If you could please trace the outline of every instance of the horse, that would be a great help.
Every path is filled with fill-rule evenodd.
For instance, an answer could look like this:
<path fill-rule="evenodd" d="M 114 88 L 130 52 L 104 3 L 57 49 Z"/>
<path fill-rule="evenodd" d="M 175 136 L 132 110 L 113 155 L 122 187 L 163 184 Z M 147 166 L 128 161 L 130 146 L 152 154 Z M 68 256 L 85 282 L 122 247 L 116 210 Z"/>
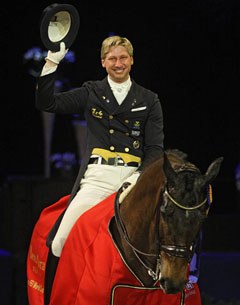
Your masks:
<path fill-rule="evenodd" d="M 171 149 L 166 151 L 143 170 L 137 182 L 121 203 L 119 199 L 126 185 L 122 186 L 119 191 L 113 194 L 82 215 L 74 226 L 65 244 L 54 275 L 54 280 L 49 301 L 49 305 L 96 305 L 122 304 L 127 305 L 145 304 L 156 305 L 200 305 L 201 301 L 197 283 L 190 283 L 188 279 L 190 262 L 193 256 L 202 226 L 208 215 L 212 200 L 212 189 L 211 184 L 219 173 L 223 157 L 216 158 L 208 167 L 206 172 L 202 174 L 198 167 L 186 159 L 188 155 L 177 149 Z M 69 196 L 66 196 L 54 205 L 43 210 L 34 229 L 30 244 L 27 262 L 28 296 L 30 305 L 48 305 L 44 300 L 44 281 L 47 256 L 49 251 L 45 244 L 47 233 L 53 222 L 66 206 Z"/>

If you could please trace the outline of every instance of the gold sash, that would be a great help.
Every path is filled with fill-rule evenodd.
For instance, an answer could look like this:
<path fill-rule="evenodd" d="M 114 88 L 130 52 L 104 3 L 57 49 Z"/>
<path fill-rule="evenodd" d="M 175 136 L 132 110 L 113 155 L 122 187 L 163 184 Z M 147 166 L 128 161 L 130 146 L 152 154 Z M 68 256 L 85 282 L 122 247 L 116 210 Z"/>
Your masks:
<path fill-rule="evenodd" d="M 126 163 L 133 162 L 137 162 L 140 166 L 141 160 L 141 158 L 127 153 L 117 152 L 112 152 L 108 150 L 100 148 L 94 148 L 92 152 L 92 154 L 102 156 L 107 162 L 109 158 L 121 157 L 124 162 Z"/>

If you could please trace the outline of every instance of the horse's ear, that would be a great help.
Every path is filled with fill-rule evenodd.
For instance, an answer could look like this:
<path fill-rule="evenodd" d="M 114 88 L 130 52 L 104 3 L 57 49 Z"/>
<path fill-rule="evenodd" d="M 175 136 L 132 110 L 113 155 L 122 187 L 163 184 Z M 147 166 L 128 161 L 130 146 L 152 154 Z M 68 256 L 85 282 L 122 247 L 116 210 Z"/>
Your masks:
<path fill-rule="evenodd" d="M 167 153 L 173 153 L 177 156 L 179 156 L 182 160 L 187 161 L 188 157 L 188 155 L 184 152 L 178 149 L 168 149 L 164 151 Z"/>
<path fill-rule="evenodd" d="M 169 160 L 166 152 L 164 152 L 163 160 L 164 158 L 163 166 L 163 170 L 166 177 L 169 183 L 171 183 L 171 184 L 175 182 L 177 175 L 172 166 L 171 165 L 170 161 Z"/>
<path fill-rule="evenodd" d="M 218 174 L 220 170 L 221 164 L 224 158 L 222 157 L 217 158 L 216 160 L 211 163 L 206 172 L 204 176 L 205 176 L 206 179 L 205 182 L 210 183 L 215 179 Z"/>

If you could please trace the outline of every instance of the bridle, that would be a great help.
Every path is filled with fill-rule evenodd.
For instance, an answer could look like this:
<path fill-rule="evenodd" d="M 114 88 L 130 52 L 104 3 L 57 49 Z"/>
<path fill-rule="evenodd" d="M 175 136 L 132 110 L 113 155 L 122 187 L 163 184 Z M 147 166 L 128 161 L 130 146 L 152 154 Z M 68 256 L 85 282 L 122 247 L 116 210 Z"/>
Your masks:
<path fill-rule="evenodd" d="M 120 210 L 119 197 L 122 191 L 121 187 L 116 195 L 115 200 L 114 207 L 116 223 L 118 227 L 118 229 L 122 232 L 124 239 L 130 247 L 136 257 L 146 270 L 153 280 L 159 279 L 160 269 L 161 266 L 160 253 L 162 251 L 171 256 L 187 259 L 189 263 L 190 262 L 195 250 L 197 240 L 198 236 L 196 238 L 189 247 L 185 246 L 173 245 L 165 245 L 160 243 L 159 229 L 157 225 L 154 227 L 156 228 L 155 232 L 157 247 L 157 253 L 153 254 L 154 253 L 147 253 L 143 252 L 135 247 L 130 240 L 125 226 L 122 219 L 120 215 Z M 198 209 L 204 205 L 208 201 L 209 196 L 205 198 L 202 202 L 196 204 L 190 207 L 187 207 L 182 204 L 178 203 L 169 193 L 165 185 L 162 195 L 164 195 L 175 205 L 179 208 L 185 210 L 194 210 Z M 155 271 L 151 268 L 145 264 L 145 262 L 140 258 L 139 254 L 148 257 L 156 257 L 156 266 Z M 157 208 L 157 212 L 156 223 L 158 224 L 160 221 L 160 199 Z"/>
<path fill-rule="evenodd" d="M 171 256 L 179 257 L 185 259 L 186 259 L 190 262 L 195 250 L 198 237 L 198 234 L 195 239 L 192 243 L 189 248 L 185 246 L 167 245 L 161 245 L 160 249 Z M 190 211 L 198 209 L 205 205 L 208 201 L 209 205 L 209 196 L 206 197 L 203 201 L 198 204 L 195 204 L 191 206 L 186 206 L 176 201 L 170 194 L 166 186 L 165 187 L 163 192 L 163 196 L 167 197 L 174 205 L 181 209 L 186 211 Z M 206 213 L 208 213 L 209 207 L 208 208 Z M 209 190 L 211 186 L 209 184 Z"/>
<path fill-rule="evenodd" d="M 164 192 L 164 196 L 165 195 L 169 198 L 172 203 L 173 203 L 178 207 L 185 210 L 194 210 L 199 208 L 203 206 L 207 201 L 208 200 L 207 197 L 200 203 L 192 206 L 191 207 L 187 207 L 177 202 L 169 193 L 167 189 L 168 188 L 165 188 Z"/>

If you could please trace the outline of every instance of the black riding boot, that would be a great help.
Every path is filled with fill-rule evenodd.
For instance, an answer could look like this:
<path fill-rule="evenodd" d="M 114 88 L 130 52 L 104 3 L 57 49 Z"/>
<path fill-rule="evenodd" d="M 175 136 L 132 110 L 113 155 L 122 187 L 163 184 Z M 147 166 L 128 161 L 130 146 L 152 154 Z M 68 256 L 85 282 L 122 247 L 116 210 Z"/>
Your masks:
<path fill-rule="evenodd" d="M 49 305 L 50 301 L 51 292 L 54 279 L 56 271 L 58 265 L 59 257 L 54 256 L 51 250 L 51 246 L 49 249 L 49 252 L 46 264 L 45 274 L 44 293 L 44 305 Z"/>

